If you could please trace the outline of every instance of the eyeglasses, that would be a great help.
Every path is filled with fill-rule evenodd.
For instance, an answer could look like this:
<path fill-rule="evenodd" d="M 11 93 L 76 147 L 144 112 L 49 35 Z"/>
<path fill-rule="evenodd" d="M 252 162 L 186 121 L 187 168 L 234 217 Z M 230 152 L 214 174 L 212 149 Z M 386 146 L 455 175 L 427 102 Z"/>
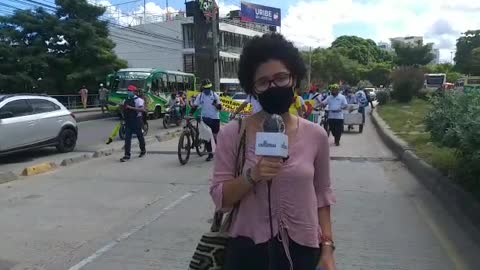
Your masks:
<path fill-rule="evenodd" d="M 285 87 L 290 85 L 292 81 L 292 75 L 289 73 L 283 72 L 285 73 L 278 73 L 274 75 L 273 74 L 273 79 L 265 78 L 261 78 L 258 80 L 254 82 L 254 89 L 257 93 L 261 93 L 267 90 L 272 84 L 278 87 Z"/>

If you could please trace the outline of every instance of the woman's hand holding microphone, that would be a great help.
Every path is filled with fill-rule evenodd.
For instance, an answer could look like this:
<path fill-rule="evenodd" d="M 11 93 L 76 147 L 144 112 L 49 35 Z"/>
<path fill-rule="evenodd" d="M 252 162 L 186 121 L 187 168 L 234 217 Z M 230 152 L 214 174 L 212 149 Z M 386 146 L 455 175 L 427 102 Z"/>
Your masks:
<path fill-rule="evenodd" d="M 255 184 L 264 181 L 268 181 L 272 179 L 277 176 L 280 172 L 284 162 L 282 158 L 274 157 L 261 157 L 256 166 L 250 170 L 250 175 L 251 179 Z"/>

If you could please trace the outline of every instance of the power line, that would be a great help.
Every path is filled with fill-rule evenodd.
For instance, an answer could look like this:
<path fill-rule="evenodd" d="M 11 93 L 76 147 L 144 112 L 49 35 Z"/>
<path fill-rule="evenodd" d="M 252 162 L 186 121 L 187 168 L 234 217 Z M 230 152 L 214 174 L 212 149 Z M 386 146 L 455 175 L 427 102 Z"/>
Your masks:
<path fill-rule="evenodd" d="M 139 2 L 142 0 L 133 0 L 135 1 L 130 1 L 117 4 L 111 5 L 112 6 L 117 6 L 133 3 Z"/>
<path fill-rule="evenodd" d="M 175 38 L 170 37 L 165 35 L 149 32 L 143 31 L 138 29 L 127 27 L 121 26 L 123 25 L 116 24 L 107 20 L 100 20 L 115 27 L 127 30 L 128 31 L 134 32 L 138 34 L 141 34 L 156 38 L 160 40 L 166 41 L 174 43 L 183 43 L 183 40 Z M 36 1 L 30 0 L 9 0 L 18 2 L 25 1 L 33 3 L 38 3 L 40 6 L 48 8 L 52 8 L 52 6 L 40 3 Z M 19 10 L 19 8 L 17 7 L 6 4 L 0 3 L 0 5 L 5 6 L 11 8 L 15 10 Z M 55 6 L 54 8 L 55 11 L 58 10 Z"/>
<path fill-rule="evenodd" d="M 123 36 L 137 40 L 142 40 L 148 42 L 157 42 L 159 41 L 151 37 L 148 37 L 151 39 L 147 39 L 147 37 L 143 36 L 135 36 L 129 35 L 125 33 L 122 33 L 114 32 L 110 34 L 113 35 L 119 35 Z M 166 45 L 168 44 L 163 44 Z M 171 47 L 166 47 L 169 48 Z M 162 39 L 161 41 L 163 41 Z"/>
<path fill-rule="evenodd" d="M 140 40 L 135 40 L 127 38 L 128 37 L 122 36 L 112 35 L 114 38 L 125 41 L 125 42 L 134 44 L 140 47 L 147 47 L 159 50 L 166 51 L 173 51 L 180 52 L 183 50 L 173 48 L 165 47 L 157 45 L 155 45 L 139 41 Z"/>
<path fill-rule="evenodd" d="M 112 18 L 118 21 L 119 21 L 119 18 L 130 18 L 134 19 L 139 18 L 145 18 L 141 15 L 143 14 L 135 13 L 130 15 L 121 13 L 123 15 L 119 16 L 111 11 L 107 10 L 106 13 L 108 13 Z M 155 24 L 158 27 L 175 33 L 182 34 L 182 32 L 163 26 L 159 24 Z M 153 15 L 150 17 L 159 16 L 167 18 L 167 14 L 161 14 L 149 12 L 145 14 Z M 155 22 L 152 22 L 153 25 Z"/>
<path fill-rule="evenodd" d="M 51 8 L 56 10 L 57 8 L 56 6 L 52 6 L 39 2 L 32 0 L 23 0 L 25 1 L 40 5 L 46 7 Z"/>
<path fill-rule="evenodd" d="M 159 39 L 160 40 L 167 41 L 169 42 L 183 44 L 183 40 L 175 38 L 170 37 L 165 35 L 158 34 L 150 32 L 143 31 L 139 29 L 130 27 L 126 27 L 113 23 L 109 22 L 109 24 L 110 24 L 119 29 L 120 29 L 147 36 Z"/>
<path fill-rule="evenodd" d="M 2 6 L 14 9 L 14 10 L 18 10 L 18 8 L 14 6 L 9 5 L 4 3 L 0 3 L 0 6 Z"/>

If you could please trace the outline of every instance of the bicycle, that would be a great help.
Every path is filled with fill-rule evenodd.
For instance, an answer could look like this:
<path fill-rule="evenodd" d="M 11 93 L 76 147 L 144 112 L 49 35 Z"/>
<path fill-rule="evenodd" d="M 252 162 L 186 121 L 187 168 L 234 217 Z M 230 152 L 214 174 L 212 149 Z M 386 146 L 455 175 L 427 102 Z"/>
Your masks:
<path fill-rule="evenodd" d="M 320 121 L 320 125 L 324 128 L 327 133 L 327 136 L 330 136 L 330 133 L 328 119 L 328 111 L 327 109 L 323 109 L 323 114 Z"/>
<path fill-rule="evenodd" d="M 206 142 L 199 139 L 199 131 L 198 129 L 199 121 L 192 117 L 187 116 L 184 118 L 186 123 L 181 134 L 179 138 L 178 147 L 178 154 L 179 162 L 183 165 L 187 164 L 189 160 L 191 151 L 194 147 L 197 153 L 200 157 L 204 156 L 207 152 L 206 147 Z M 196 124 L 191 123 L 195 120 Z"/>

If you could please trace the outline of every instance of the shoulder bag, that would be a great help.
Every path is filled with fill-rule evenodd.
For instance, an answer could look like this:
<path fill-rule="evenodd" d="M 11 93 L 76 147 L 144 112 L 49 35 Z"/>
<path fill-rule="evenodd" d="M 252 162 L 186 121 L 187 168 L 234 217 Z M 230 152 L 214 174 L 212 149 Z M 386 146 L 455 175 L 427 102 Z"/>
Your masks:
<path fill-rule="evenodd" d="M 189 266 L 189 270 L 223 270 L 224 258 L 229 238 L 228 231 L 232 222 L 233 217 L 239 206 L 239 201 L 226 216 L 223 220 L 223 213 L 217 211 L 214 215 L 210 232 L 203 234 L 196 248 Z M 241 117 L 239 120 L 239 129 L 240 139 L 237 150 L 234 176 L 237 177 L 241 175 L 245 161 L 246 130 Z"/>

